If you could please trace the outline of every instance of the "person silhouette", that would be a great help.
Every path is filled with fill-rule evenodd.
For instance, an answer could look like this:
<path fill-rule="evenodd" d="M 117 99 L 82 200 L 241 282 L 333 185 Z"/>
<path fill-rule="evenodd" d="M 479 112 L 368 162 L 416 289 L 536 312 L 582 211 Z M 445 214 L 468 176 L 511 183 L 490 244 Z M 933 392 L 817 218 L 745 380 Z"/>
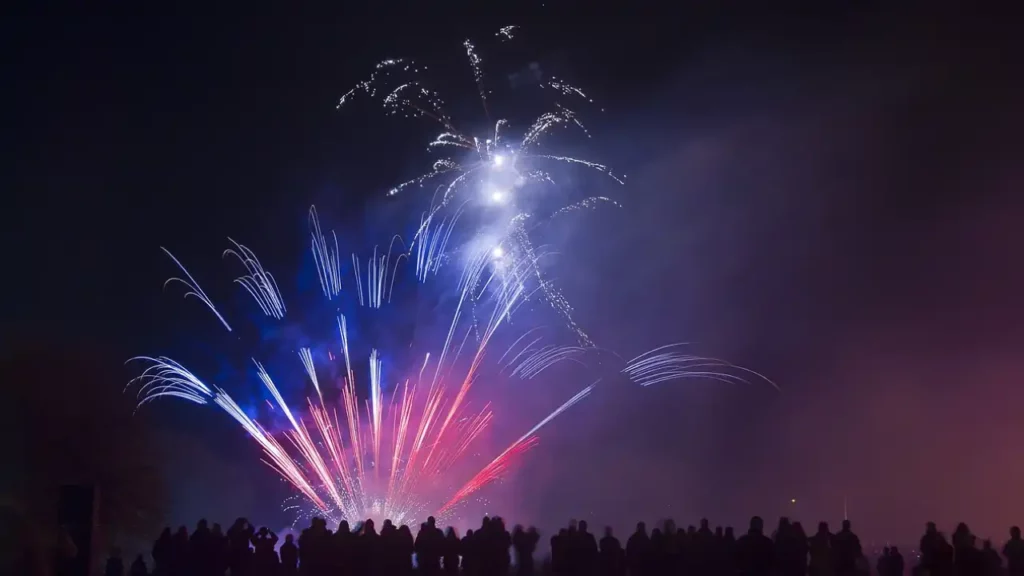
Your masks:
<path fill-rule="evenodd" d="M 627 541 L 626 550 L 626 560 L 628 569 L 630 576 L 650 576 L 652 568 L 651 547 L 651 541 L 644 522 L 638 522 L 634 532 Z"/>
<path fill-rule="evenodd" d="M 436 576 L 440 571 L 440 560 L 443 552 L 444 540 L 443 534 L 436 526 L 436 519 L 431 515 L 421 526 L 420 530 L 415 539 L 415 550 L 418 566 L 424 576 Z"/>
<path fill-rule="evenodd" d="M 599 542 L 599 550 L 601 573 L 604 576 L 624 576 L 626 571 L 625 559 L 621 544 L 617 538 L 613 535 L 613 531 L 611 527 L 607 526 L 604 531 L 604 535 Z"/>
<path fill-rule="evenodd" d="M 148 576 L 148 569 L 142 554 L 138 554 L 132 563 L 129 569 L 130 576 Z"/>
<path fill-rule="evenodd" d="M 890 557 L 888 565 L 889 570 L 888 574 L 891 576 L 903 576 L 905 569 L 905 561 L 897 546 L 890 546 Z"/>
<path fill-rule="evenodd" d="M 889 546 L 884 546 L 881 554 L 878 558 L 876 564 L 876 570 L 879 576 L 890 576 L 890 571 L 891 551 Z"/>
<path fill-rule="evenodd" d="M 114 547 L 111 552 L 106 564 L 104 572 L 104 576 L 124 576 L 124 563 L 122 558 L 120 549 Z"/>
<path fill-rule="evenodd" d="M 863 556 L 860 540 L 852 530 L 851 520 L 844 520 L 840 531 L 833 536 L 832 545 L 833 559 L 835 563 L 835 573 L 839 576 L 852 576 L 858 572 L 858 565 Z"/>
<path fill-rule="evenodd" d="M 211 533 L 206 519 L 200 519 L 197 526 L 189 538 L 189 549 L 190 573 L 200 575 L 213 574 L 213 560 L 211 547 L 210 543 L 211 539 Z"/>
<path fill-rule="evenodd" d="M 189 535 L 185 526 L 179 526 L 172 539 L 171 552 L 171 563 L 170 561 L 171 573 L 175 576 L 185 576 L 188 572 L 189 564 Z"/>
<path fill-rule="evenodd" d="M 987 576 L 997 576 L 1002 574 L 1002 559 L 997 551 L 993 548 L 991 540 L 987 539 L 983 541 L 981 553 L 983 562 L 985 567 L 984 572 Z"/>
<path fill-rule="evenodd" d="M 587 521 L 581 520 L 578 524 L 575 555 L 576 557 L 576 572 L 581 576 L 589 576 L 593 574 L 595 569 L 598 556 L 598 548 L 596 539 L 593 534 L 589 532 Z"/>
<path fill-rule="evenodd" d="M 173 552 L 173 540 L 170 526 L 164 528 L 152 547 L 151 554 L 154 560 L 154 573 L 164 575 L 169 574 L 171 569 L 171 556 Z"/>
<path fill-rule="evenodd" d="M 298 564 L 299 552 L 294 540 L 293 534 L 287 534 L 284 542 L 281 546 L 279 551 L 281 564 L 281 572 L 283 576 L 295 576 L 298 572 Z"/>
<path fill-rule="evenodd" d="M 926 523 L 926 530 L 919 542 L 920 563 L 921 569 L 933 574 L 937 573 L 940 554 L 943 544 L 941 535 L 938 531 L 935 522 L 930 521 Z"/>
<path fill-rule="evenodd" d="M 812 576 L 828 576 L 832 574 L 834 565 L 833 555 L 831 547 L 833 536 L 829 529 L 828 522 L 820 522 L 817 531 L 809 540 L 809 549 L 810 557 L 809 574 Z"/>
<path fill-rule="evenodd" d="M 1024 541 L 1021 536 L 1021 529 L 1017 526 L 1010 527 L 1010 538 L 1005 544 L 1002 550 L 1003 555 L 1007 561 L 1007 568 L 1009 576 L 1024 576 Z"/>
<path fill-rule="evenodd" d="M 773 570 L 773 543 L 771 539 L 764 535 L 763 530 L 764 525 L 762 517 L 754 516 L 750 521 L 748 532 L 737 541 L 737 567 L 740 574 L 751 576 L 767 576 Z"/>

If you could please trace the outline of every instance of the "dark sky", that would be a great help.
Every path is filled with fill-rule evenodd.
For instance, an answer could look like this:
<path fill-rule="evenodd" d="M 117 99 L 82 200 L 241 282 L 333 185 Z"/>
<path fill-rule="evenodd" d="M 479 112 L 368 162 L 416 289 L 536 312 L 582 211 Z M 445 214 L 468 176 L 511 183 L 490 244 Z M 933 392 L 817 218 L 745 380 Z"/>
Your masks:
<path fill-rule="evenodd" d="M 908 539 L 925 520 L 969 520 L 982 535 L 1001 537 L 1020 501 L 1024 322 L 1019 139 L 1022 123 L 1018 49 L 1005 17 L 968 11 L 952 3 L 891 10 L 822 3 L 814 10 L 753 10 L 743 3 L 613 4 L 606 6 L 550 0 L 544 3 L 333 3 L 301 8 L 127 5 L 105 8 L 38 4 L 6 22 L 15 41 L 13 103 L 8 105 L 15 163 L 5 214 L 5 347 L 28 337 L 93 350 L 113 364 L 180 339 L 179 302 L 159 289 L 169 271 L 157 248 L 168 244 L 189 261 L 214 253 L 226 236 L 267 239 L 262 258 L 284 262 L 305 247 L 305 210 L 315 201 L 333 222 L 354 224 L 380 205 L 379 194 L 421 164 L 421 141 L 402 142 L 403 131 L 370 106 L 338 113 L 334 103 L 380 58 L 397 55 L 459 61 L 463 36 L 487 36 L 504 23 L 524 26 L 536 57 L 561 62 L 567 76 L 592 89 L 606 109 L 596 125 L 592 150 L 630 174 L 622 212 L 574 227 L 564 240 L 575 257 L 564 287 L 598 340 L 627 354 L 668 341 L 684 341 L 770 375 L 783 390 L 688 383 L 597 396 L 573 425 L 555 429 L 525 465 L 516 484 L 519 513 L 540 523 L 575 514 L 626 527 L 634 517 L 673 515 L 687 523 L 702 514 L 737 524 L 754 512 L 773 518 L 797 498 L 796 516 L 838 521 L 845 494 L 854 520 L 875 538 Z M 207 440 L 185 443 L 168 461 L 200 461 L 212 480 L 199 486 L 169 465 L 172 481 L 183 486 L 177 522 L 216 502 L 225 518 L 265 500 L 260 479 L 222 499 L 232 478 L 269 474 L 249 455 Z M 224 430 L 182 409 L 164 407 L 163 432 L 177 438 Z"/>

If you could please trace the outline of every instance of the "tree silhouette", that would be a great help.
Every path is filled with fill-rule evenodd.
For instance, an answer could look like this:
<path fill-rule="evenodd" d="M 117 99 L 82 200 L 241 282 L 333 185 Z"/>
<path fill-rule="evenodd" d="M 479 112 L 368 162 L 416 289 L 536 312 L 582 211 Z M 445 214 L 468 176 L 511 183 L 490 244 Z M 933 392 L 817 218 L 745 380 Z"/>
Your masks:
<path fill-rule="evenodd" d="M 156 465 L 159 457 L 149 429 L 143 420 L 134 416 L 135 396 L 123 393 L 125 378 L 119 374 L 120 362 L 111 355 L 91 354 L 81 347 L 55 347 L 23 346 L 17 349 L 4 351 L 0 364 L 0 384 L 3 388 L 8 409 L 1 421 L 9 466 L 4 466 L 3 495 L 32 516 L 44 532 L 57 534 L 57 499 L 60 486 L 66 484 L 92 484 L 97 487 L 99 498 L 98 526 L 100 542 L 116 536 L 152 538 L 164 521 L 166 494 Z"/>

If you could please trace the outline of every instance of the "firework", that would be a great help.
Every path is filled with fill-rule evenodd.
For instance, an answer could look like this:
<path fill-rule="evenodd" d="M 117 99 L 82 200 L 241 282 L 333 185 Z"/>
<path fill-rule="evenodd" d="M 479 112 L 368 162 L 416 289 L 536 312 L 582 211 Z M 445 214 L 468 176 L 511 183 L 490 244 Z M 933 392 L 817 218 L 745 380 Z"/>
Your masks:
<path fill-rule="evenodd" d="M 489 405 L 473 408 L 468 398 L 470 390 L 480 378 L 487 350 L 499 328 L 510 319 L 529 291 L 525 284 L 506 280 L 522 275 L 513 269 L 499 275 L 486 252 L 467 265 L 458 281 L 459 297 L 443 345 L 435 354 L 425 353 L 416 373 L 393 385 L 386 396 L 381 351 L 373 349 L 367 357 L 369 398 L 359 399 L 355 372 L 347 317 L 337 316 L 338 340 L 333 347 L 342 366 L 339 390 L 329 390 L 311 347 L 298 349 L 299 363 L 315 393 L 298 410 L 289 404 L 271 373 L 254 358 L 255 371 L 270 397 L 267 404 L 284 419 L 284 430 L 271 430 L 248 413 L 220 386 L 207 384 L 179 362 L 165 357 L 139 357 L 147 365 L 138 378 L 140 404 L 167 396 L 202 404 L 214 404 L 231 416 L 263 450 L 263 460 L 321 514 L 334 518 L 362 519 L 376 515 L 408 523 L 430 512 L 447 513 L 461 498 L 432 502 L 424 497 L 425 485 L 454 492 L 446 475 L 491 423 L 494 415 Z M 243 263 L 248 274 L 236 279 L 267 316 L 279 320 L 286 314 L 283 298 L 274 279 L 250 249 L 230 239 L 234 248 L 224 251 Z M 365 267 L 353 255 L 353 269 L 357 299 L 362 306 L 379 309 L 389 298 L 400 260 L 376 251 Z M 313 258 L 326 297 L 333 300 L 341 294 L 341 277 L 336 240 L 328 244 L 313 208 L 310 213 Z M 471 480 L 471 487 L 454 493 L 468 495 L 500 477 L 519 456 L 535 444 L 537 428 L 518 440 Z M 165 250 L 187 279 L 171 279 L 188 285 L 189 293 L 201 300 L 229 330 L 229 325 L 193 277 L 171 253 Z M 466 328 L 465 313 L 473 301 L 475 313 L 471 329 Z M 577 399 L 555 411 L 561 413 Z"/>
<path fill-rule="evenodd" d="M 492 249 L 471 257 L 457 280 L 458 298 L 442 342 L 396 382 L 385 382 L 382 352 L 373 348 L 367 357 L 368 397 L 360 398 L 354 366 L 364 361 L 353 356 L 348 319 L 342 313 L 329 320 L 337 326 L 337 341 L 326 346 L 328 361 L 338 360 L 333 371 L 308 347 L 299 348 L 296 355 L 314 393 L 296 408 L 288 403 L 277 382 L 260 361 L 253 359 L 255 372 L 269 396 L 267 404 L 283 423 L 283 428 L 266 426 L 239 405 L 223 387 L 205 382 L 182 364 L 167 357 L 138 357 L 146 366 L 136 380 L 140 405 L 164 397 L 217 406 L 233 418 L 262 449 L 264 462 L 295 488 L 300 498 L 313 508 L 307 512 L 335 519 L 389 518 L 398 523 L 415 521 L 432 512 L 448 518 L 462 503 L 505 475 L 523 454 L 536 445 L 540 429 L 591 394 L 598 382 L 589 385 L 563 403 L 481 468 L 467 473 L 462 484 L 452 482 L 470 464 L 465 457 L 496 416 L 489 402 L 473 407 L 469 393 L 478 381 L 493 379 L 486 360 L 498 330 L 505 328 L 530 293 L 540 289 L 527 283 L 524 260 L 499 266 Z M 743 379 L 728 374 L 729 363 L 687 355 L 671 345 L 620 363 L 620 374 L 644 386 L 670 379 L 695 376 L 734 381 Z M 594 348 L 545 344 L 536 327 L 525 331 L 508 345 L 494 366 L 519 378 L 532 378 L 559 362 L 570 361 L 588 367 L 587 356 L 604 353 Z M 234 248 L 225 253 L 236 255 L 249 273 L 237 280 L 267 316 L 280 321 L 287 312 L 275 281 L 250 249 L 231 240 Z M 313 257 L 326 298 L 333 301 L 341 294 L 337 250 L 329 251 L 314 208 L 310 213 Z M 356 294 L 363 305 L 376 309 L 384 302 L 398 268 L 390 263 L 390 252 L 382 258 L 376 254 L 368 268 L 353 264 L 357 287 L 364 271 L 371 278 L 369 293 Z M 190 294 L 201 300 L 227 329 L 228 323 L 180 262 L 165 250 L 186 276 Z M 341 377 L 324 380 L 331 373 Z"/>
<path fill-rule="evenodd" d="M 602 173 L 620 185 L 624 177 L 615 174 L 606 164 L 544 150 L 545 138 L 560 128 L 573 127 L 586 137 L 591 137 L 572 104 L 594 102 L 583 90 L 559 78 L 538 79 L 538 86 L 554 94 L 553 108 L 539 115 L 517 134 L 507 119 L 493 119 L 481 53 L 469 38 L 462 45 L 489 129 L 480 135 L 460 129 L 446 109 L 442 95 L 429 87 L 426 68 L 406 59 L 388 59 L 377 64 L 371 76 L 341 97 L 339 108 L 361 93 L 379 100 L 388 114 L 427 119 L 437 125 L 439 131 L 426 147 L 445 156 L 434 161 L 429 171 L 395 186 L 387 193 L 392 196 L 412 187 L 434 186 L 434 194 L 412 243 L 418 277 L 422 281 L 439 270 L 464 243 L 452 242 L 453 230 L 469 206 L 480 208 L 468 226 L 470 243 L 484 237 L 494 244 L 506 244 L 496 249 L 497 258 L 523 260 L 538 283 L 539 293 L 559 314 L 583 346 L 593 346 L 593 342 L 573 318 L 571 305 L 541 271 L 537 251 L 530 240 L 527 224 L 534 225 L 573 211 L 618 203 L 608 197 L 594 196 L 570 201 L 550 192 L 558 189 L 550 165 L 567 164 Z M 505 26 L 495 34 L 501 43 L 515 38 L 517 26 Z"/>

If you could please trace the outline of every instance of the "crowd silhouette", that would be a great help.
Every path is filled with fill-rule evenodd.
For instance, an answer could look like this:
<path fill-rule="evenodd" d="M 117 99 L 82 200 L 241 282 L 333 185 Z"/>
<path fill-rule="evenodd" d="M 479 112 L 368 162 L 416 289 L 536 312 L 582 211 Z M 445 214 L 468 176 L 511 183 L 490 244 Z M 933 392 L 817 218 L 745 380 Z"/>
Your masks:
<path fill-rule="evenodd" d="M 257 529 L 246 518 L 239 518 L 225 533 L 220 525 L 201 520 L 190 535 L 185 527 L 164 529 L 152 547 L 152 567 L 141 554 L 127 566 L 116 550 L 107 561 L 106 576 L 225 576 L 409 576 L 416 572 L 421 576 L 494 576 L 545 574 L 555 576 L 857 576 L 873 572 L 860 542 L 847 519 L 836 533 L 823 521 L 809 537 L 800 523 L 782 517 L 773 533 L 766 534 L 762 518 L 752 517 L 748 530 L 737 538 L 731 526 L 712 528 L 706 518 L 684 529 L 669 521 L 649 532 L 642 521 L 623 545 L 608 527 L 598 539 L 584 521 L 570 523 L 550 538 L 550 554 L 539 567 L 534 563 L 541 537 L 536 529 L 515 526 L 510 533 L 501 517 L 484 518 L 479 528 L 459 537 L 453 528 L 442 531 L 431 516 L 414 536 L 410 528 L 385 521 L 378 531 L 372 519 L 353 527 L 343 520 L 334 532 L 318 517 L 295 539 L 290 533 L 278 547 L 279 537 L 265 527 Z M 998 550 L 987 540 L 980 545 L 965 523 L 959 524 L 949 539 L 930 522 L 910 563 L 896 546 L 885 547 L 875 560 L 874 571 L 880 576 L 899 576 L 909 571 L 917 576 L 1024 576 L 1024 545 L 1019 527 L 1011 527 L 1008 541 Z"/>

